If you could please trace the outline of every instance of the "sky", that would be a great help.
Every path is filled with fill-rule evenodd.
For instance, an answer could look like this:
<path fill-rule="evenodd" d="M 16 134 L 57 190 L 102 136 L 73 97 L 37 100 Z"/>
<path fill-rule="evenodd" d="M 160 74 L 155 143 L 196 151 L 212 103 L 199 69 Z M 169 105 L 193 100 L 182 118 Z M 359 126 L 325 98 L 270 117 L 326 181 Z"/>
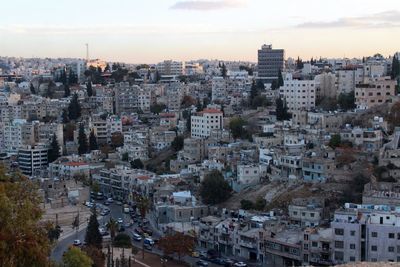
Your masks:
<path fill-rule="evenodd" d="M 155 63 L 164 59 L 187 60 L 204 58 L 209 59 L 257 61 L 257 51 L 263 43 L 272 44 L 274 48 L 285 48 L 286 57 L 300 57 L 306 59 L 324 57 L 361 57 L 380 53 L 386 56 L 391 55 L 400 50 L 400 0 L 394 0 L 277 0 L 106 0 L 4 0 L 1 5 L 0 26 L 0 56 L 37 57 L 67 57 L 82 58 L 86 57 L 85 43 L 89 43 L 89 57 L 131 63 Z"/>

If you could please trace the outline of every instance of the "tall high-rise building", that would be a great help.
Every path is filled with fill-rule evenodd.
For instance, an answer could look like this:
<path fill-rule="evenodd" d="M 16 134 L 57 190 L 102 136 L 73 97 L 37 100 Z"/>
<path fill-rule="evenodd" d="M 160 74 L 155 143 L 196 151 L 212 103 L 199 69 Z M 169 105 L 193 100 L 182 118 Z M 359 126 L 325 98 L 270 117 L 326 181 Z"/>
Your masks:
<path fill-rule="evenodd" d="M 279 70 L 282 70 L 284 67 L 284 49 L 272 49 L 272 45 L 268 45 L 264 44 L 258 51 L 258 77 L 265 82 L 271 82 L 278 79 Z"/>

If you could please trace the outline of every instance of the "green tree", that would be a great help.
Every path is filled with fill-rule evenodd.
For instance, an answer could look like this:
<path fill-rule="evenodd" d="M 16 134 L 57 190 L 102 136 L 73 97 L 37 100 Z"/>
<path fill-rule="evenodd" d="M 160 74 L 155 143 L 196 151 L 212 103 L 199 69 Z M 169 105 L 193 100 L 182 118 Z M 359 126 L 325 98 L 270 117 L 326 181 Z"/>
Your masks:
<path fill-rule="evenodd" d="M 341 143 L 341 136 L 339 134 L 336 134 L 332 135 L 332 136 L 329 142 L 329 146 L 333 148 L 339 147 Z"/>
<path fill-rule="evenodd" d="M 86 87 L 88 96 L 90 97 L 93 96 L 93 91 L 91 82 L 89 82 L 91 81 L 87 82 Z"/>
<path fill-rule="evenodd" d="M 94 130 L 92 129 L 89 136 L 89 151 L 95 150 L 99 150 L 98 149 L 97 139 L 94 133 Z"/>
<path fill-rule="evenodd" d="M 278 76 L 278 88 L 284 85 L 284 81 L 281 69 L 279 69 Z"/>
<path fill-rule="evenodd" d="M 79 155 L 80 155 L 84 154 L 88 152 L 88 142 L 86 134 L 84 130 L 84 126 L 82 122 L 79 127 L 78 140 L 78 151 Z"/>
<path fill-rule="evenodd" d="M 177 135 L 171 143 L 171 147 L 176 151 L 181 151 L 184 146 L 184 137 L 181 135 L 178 136 Z"/>
<path fill-rule="evenodd" d="M 137 200 L 137 207 L 142 218 L 145 218 L 148 211 L 149 211 L 151 204 L 150 199 L 146 197 L 143 196 L 139 196 Z"/>
<path fill-rule="evenodd" d="M 114 238 L 113 245 L 114 247 L 129 248 L 132 246 L 131 240 L 130 236 L 124 233 L 120 233 Z"/>
<path fill-rule="evenodd" d="M 341 93 L 338 98 L 338 103 L 341 109 L 348 110 L 353 109 L 356 107 L 355 102 L 355 97 L 354 92 L 349 92 L 351 93 Z"/>
<path fill-rule="evenodd" d="M 222 63 L 221 70 L 221 74 L 223 78 L 226 78 L 227 76 L 227 69 L 225 63 Z"/>
<path fill-rule="evenodd" d="M 158 114 L 162 112 L 166 107 L 167 106 L 163 103 L 157 103 L 155 104 L 150 106 L 150 111 L 154 114 Z"/>
<path fill-rule="evenodd" d="M 38 194 L 38 189 L 30 180 L 23 176 L 15 173 L 7 175 L 4 168 L 0 165 L 0 260 L 1 266 L 14 267 L 30 266 L 34 267 L 49 266 L 48 256 L 50 252 L 50 243 L 48 237 L 48 233 L 44 224 L 39 222 L 42 217 L 43 211 L 41 208 L 41 200 Z"/>
<path fill-rule="evenodd" d="M 398 60 L 400 60 L 395 54 L 393 57 L 392 65 L 391 78 L 394 79 L 395 79 L 400 76 L 400 61 Z"/>
<path fill-rule="evenodd" d="M 64 97 L 69 97 L 70 95 L 70 88 L 68 84 L 65 84 L 64 87 Z"/>
<path fill-rule="evenodd" d="M 136 159 L 132 161 L 131 161 L 130 165 L 131 163 L 131 168 L 136 169 L 143 169 L 144 167 L 144 165 L 140 159 L 141 158 L 138 158 Z"/>
<path fill-rule="evenodd" d="M 70 103 L 68 107 L 69 117 L 69 119 L 73 120 L 77 120 L 81 115 L 81 107 L 78 100 L 78 95 L 75 93 L 72 98 Z"/>
<path fill-rule="evenodd" d="M 121 157 L 121 160 L 124 161 L 128 162 L 129 160 L 129 156 L 128 152 L 124 152 Z"/>
<path fill-rule="evenodd" d="M 183 233 L 178 232 L 172 235 L 167 235 L 161 238 L 160 239 L 157 245 L 162 251 L 163 251 L 164 255 L 171 255 L 175 253 L 178 255 L 178 259 L 180 260 L 182 256 L 186 255 L 190 255 L 191 253 L 195 248 L 195 240 L 192 236 L 186 235 Z"/>
<path fill-rule="evenodd" d="M 250 210 L 254 208 L 254 203 L 252 201 L 244 199 L 243 198 L 240 202 L 241 206 L 241 209 L 248 210 Z"/>
<path fill-rule="evenodd" d="M 30 90 L 31 94 L 36 94 L 36 91 L 32 83 L 30 83 Z"/>
<path fill-rule="evenodd" d="M 231 119 L 229 123 L 229 128 L 231 132 L 234 139 L 241 138 L 245 136 L 247 132 L 245 128 L 246 122 L 240 117 L 235 117 Z"/>
<path fill-rule="evenodd" d="M 65 124 L 69 122 L 69 120 L 68 113 L 66 109 L 63 109 L 62 114 L 62 123 L 63 123 Z"/>
<path fill-rule="evenodd" d="M 102 237 L 99 231 L 99 224 L 97 220 L 96 208 L 93 208 L 92 211 L 87 228 L 85 239 L 85 241 L 88 246 L 92 246 L 97 248 L 101 248 L 102 246 Z"/>
<path fill-rule="evenodd" d="M 120 147 L 124 145 L 124 137 L 122 133 L 120 132 L 114 132 L 113 134 L 112 132 L 111 140 L 111 144 L 115 147 Z"/>
<path fill-rule="evenodd" d="M 220 172 L 214 169 L 212 172 L 206 175 L 200 187 L 200 194 L 204 203 L 212 205 L 221 203 L 229 198 L 231 193 L 231 188 Z"/>
<path fill-rule="evenodd" d="M 70 247 L 67 252 L 63 255 L 63 263 L 65 267 L 92 267 L 93 262 L 91 258 L 83 251 L 80 249 L 76 247 Z"/>
<path fill-rule="evenodd" d="M 287 108 L 287 107 L 284 102 L 281 98 L 278 98 L 276 101 L 276 116 L 278 121 L 281 121 L 290 119 L 291 115 L 288 113 Z"/>
<path fill-rule="evenodd" d="M 57 138 L 55 134 L 53 134 L 52 141 L 50 145 L 50 147 L 48 151 L 48 161 L 49 163 L 53 162 L 60 157 L 60 147 L 58 143 Z"/>

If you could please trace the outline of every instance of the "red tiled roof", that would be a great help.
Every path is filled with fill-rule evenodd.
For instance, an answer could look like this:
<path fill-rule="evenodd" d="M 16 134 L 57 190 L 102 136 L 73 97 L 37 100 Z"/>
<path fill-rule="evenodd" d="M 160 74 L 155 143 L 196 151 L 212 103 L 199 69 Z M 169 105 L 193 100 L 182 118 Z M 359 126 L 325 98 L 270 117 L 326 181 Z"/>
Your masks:
<path fill-rule="evenodd" d="M 75 167 L 87 165 L 89 164 L 82 162 L 65 162 L 67 163 L 63 163 L 63 165 Z"/>
<path fill-rule="evenodd" d="M 142 180 L 149 180 L 150 178 L 150 177 L 146 175 L 141 175 L 143 176 L 138 176 L 137 179 Z"/>

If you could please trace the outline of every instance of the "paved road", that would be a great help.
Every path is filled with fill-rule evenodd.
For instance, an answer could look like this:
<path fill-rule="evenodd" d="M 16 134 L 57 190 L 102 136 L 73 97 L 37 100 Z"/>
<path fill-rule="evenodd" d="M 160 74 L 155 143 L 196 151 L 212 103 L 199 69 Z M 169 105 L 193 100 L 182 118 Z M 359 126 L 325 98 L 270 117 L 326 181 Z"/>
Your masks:
<path fill-rule="evenodd" d="M 61 262 L 63 253 L 72 245 L 74 240 L 77 239 L 81 240 L 83 242 L 86 232 L 86 227 L 79 229 L 78 234 L 73 234 L 64 239 L 59 241 L 56 246 L 53 250 L 51 255 L 51 259 L 57 262 Z M 110 214 L 100 217 L 98 221 L 101 226 L 105 225 L 112 217 L 115 221 L 119 218 L 123 218 L 124 223 L 132 220 L 128 214 L 124 214 L 122 206 L 113 203 L 107 207 L 111 208 L 110 209 Z M 196 262 L 199 259 L 187 256 L 182 258 L 187 262 L 193 266 L 196 266 Z M 124 231 L 131 236 L 134 232 L 134 229 L 139 227 L 136 222 L 132 226 Z M 132 241 L 133 245 L 139 248 L 143 247 L 142 241 Z M 162 251 L 160 251 L 157 247 L 153 247 L 152 253 L 159 255 L 163 255 Z M 159 239 L 160 235 L 153 228 L 153 234 L 152 238 Z M 210 263 L 209 264 L 210 267 L 217 267 L 217 265 Z"/>

